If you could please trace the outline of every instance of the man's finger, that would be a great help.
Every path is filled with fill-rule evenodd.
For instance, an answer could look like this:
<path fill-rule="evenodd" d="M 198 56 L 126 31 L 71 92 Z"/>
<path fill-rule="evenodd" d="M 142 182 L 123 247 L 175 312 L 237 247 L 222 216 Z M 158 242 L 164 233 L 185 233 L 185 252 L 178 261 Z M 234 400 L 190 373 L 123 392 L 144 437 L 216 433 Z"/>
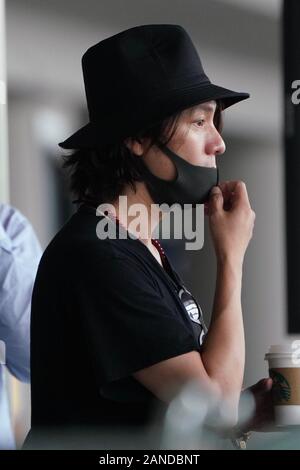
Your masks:
<path fill-rule="evenodd" d="M 217 186 L 214 186 L 210 192 L 209 199 L 209 212 L 210 216 L 213 212 L 223 209 L 223 197 L 221 189 Z"/>
<path fill-rule="evenodd" d="M 266 390 L 270 390 L 272 389 L 273 381 L 271 378 L 268 378 L 264 379 L 264 386 Z"/>
<path fill-rule="evenodd" d="M 219 183 L 219 187 L 220 187 L 222 191 L 229 192 L 235 191 L 236 185 L 240 182 L 236 180 L 237 181 L 229 181 L 221 182 Z"/>
<path fill-rule="evenodd" d="M 247 206 L 251 207 L 250 204 L 248 195 L 245 183 L 242 181 L 238 181 L 233 192 L 234 193 L 232 196 L 232 203 L 233 205 L 237 203 L 238 201 L 243 200 Z"/>
<path fill-rule="evenodd" d="M 229 211 L 232 207 L 233 203 L 239 199 L 239 196 L 237 199 L 236 194 L 236 192 L 238 187 L 239 181 L 227 181 L 223 182 L 220 182 L 219 185 L 222 191 L 224 199 L 224 209 Z"/>
<path fill-rule="evenodd" d="M 271 378 L 264 378 L 260 380 L 255 384 L 250 387 L 250 391 L 255 392 L 265 392 L 271 390 L 273 382 Z"/>

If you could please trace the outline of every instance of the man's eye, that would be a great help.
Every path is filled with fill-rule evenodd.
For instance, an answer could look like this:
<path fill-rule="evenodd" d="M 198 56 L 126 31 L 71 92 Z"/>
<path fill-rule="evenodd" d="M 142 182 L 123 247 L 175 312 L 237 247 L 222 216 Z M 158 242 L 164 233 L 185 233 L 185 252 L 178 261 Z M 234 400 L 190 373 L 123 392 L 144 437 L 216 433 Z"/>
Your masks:
<path fill-rule="evenodd" d="M 198 127 L 202 127 L 205 121 L 206 120 L 202 119 L 197 121 L 196 120 L 196 124 Z"/>

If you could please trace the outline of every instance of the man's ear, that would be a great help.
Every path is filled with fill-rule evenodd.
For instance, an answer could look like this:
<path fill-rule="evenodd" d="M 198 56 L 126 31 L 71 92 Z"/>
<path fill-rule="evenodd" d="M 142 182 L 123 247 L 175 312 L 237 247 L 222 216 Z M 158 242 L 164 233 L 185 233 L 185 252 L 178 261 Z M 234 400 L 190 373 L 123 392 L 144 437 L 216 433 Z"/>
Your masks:
<path fill-rule="evenodd" d="M 134 138 L 128 137 L 130 138 L 126 138 L 124 142 L 131 152 L 138 156 L 142 155 L 143 153 L 143 147 L 141 142 L 140 139 Z"/>

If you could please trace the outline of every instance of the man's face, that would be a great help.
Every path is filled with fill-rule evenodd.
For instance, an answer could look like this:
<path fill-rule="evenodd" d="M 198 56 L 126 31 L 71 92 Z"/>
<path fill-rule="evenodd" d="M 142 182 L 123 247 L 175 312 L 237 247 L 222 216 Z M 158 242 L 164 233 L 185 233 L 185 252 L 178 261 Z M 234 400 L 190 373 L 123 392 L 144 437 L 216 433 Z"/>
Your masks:
<path fill-rule="evenodd" d="M 191 164 L 206 167 L 216 167 L 216 155 L 222 155 L 225 151 L 225 144 L 214 123 L 214 115 L 216 108 L 216 101 L 209 101 L 188 109 L 184 111 L 178 123 L 178 128 L 175 134 L 167 145 L 172 150 Z M 174 179 L 176 175 L 176 170 L 172 161 L 157 147 L 153 146 L 143 156 L 145 162 L 153 174 L 161 178 L 168 180 Z"/>

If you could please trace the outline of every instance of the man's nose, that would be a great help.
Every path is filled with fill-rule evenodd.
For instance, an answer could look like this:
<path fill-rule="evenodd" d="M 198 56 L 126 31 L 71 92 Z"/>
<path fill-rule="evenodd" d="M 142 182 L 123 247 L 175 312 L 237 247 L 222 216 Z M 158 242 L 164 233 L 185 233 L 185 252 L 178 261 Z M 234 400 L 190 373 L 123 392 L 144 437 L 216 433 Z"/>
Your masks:
<path fill-rule="evenodd" d="M 207 153 L 210 155 L 218 156 L 223 154 L 226 150 L 226 146 L 224 141 L 223 139 L 217 130 L 215 130 L 215 131 L 208 143 Z"/>
<path fill-rule="evenodd" d="M 224 154 L 226 150 L 226 146 L 224 141 L 218 131 L 217 134 L 218 134 L 217 139 L 216 150 L 215 155 L 220 155 Z"/>

